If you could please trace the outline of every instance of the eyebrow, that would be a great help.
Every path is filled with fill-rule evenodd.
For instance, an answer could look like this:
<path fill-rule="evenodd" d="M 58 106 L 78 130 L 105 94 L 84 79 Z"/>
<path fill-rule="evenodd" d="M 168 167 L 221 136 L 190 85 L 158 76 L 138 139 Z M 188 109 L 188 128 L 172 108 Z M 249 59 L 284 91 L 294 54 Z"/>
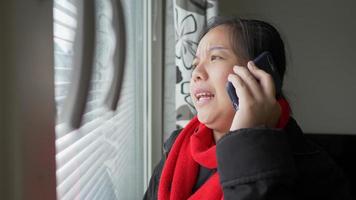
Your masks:
<path fill-rule="evenodd" d="M 228 50 L 228 49 L 222 46 L 214 46 L 212 47 L 208 50 L 209 52 L 215 50 Z"/>
<path fill-rule="evenodd" d="M 221 46 L 211 46 L 213 47 L 209 48 L 208 52 L 214 51 L 215 50 L 219 50 L 228 51 L 229 49 L 225 47 Z M 197 58 L 200 58 L 196 55 L 194 55 L 193 60 Z"/>

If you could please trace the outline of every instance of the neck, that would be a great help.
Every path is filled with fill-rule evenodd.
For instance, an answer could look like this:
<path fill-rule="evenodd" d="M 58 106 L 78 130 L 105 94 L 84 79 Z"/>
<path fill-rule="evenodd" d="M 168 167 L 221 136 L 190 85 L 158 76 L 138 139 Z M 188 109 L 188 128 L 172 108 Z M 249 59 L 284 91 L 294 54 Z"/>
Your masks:
<path fill-rule="evenodd" d="M 220 139 L 220 138 L 224 136 L 226 133 L 227 132 L 220 132 L 216 130 L 213 130 L 213 134 L 215 142 L 216 144 Z"/>

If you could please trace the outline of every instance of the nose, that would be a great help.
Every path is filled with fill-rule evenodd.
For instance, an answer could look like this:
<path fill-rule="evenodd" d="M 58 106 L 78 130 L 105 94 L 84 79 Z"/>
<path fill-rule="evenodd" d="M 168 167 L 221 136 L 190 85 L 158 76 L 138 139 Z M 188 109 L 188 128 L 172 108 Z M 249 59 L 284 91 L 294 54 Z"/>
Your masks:
<path fill-rule="evenodd" d="M 209 77 L 208 76 L 207 72 L 203 64 L 198 64 L 194 70 L 193 69 L 192 76 L 192 80 L 195 82 L 203 80 L 205 80 Z"/>

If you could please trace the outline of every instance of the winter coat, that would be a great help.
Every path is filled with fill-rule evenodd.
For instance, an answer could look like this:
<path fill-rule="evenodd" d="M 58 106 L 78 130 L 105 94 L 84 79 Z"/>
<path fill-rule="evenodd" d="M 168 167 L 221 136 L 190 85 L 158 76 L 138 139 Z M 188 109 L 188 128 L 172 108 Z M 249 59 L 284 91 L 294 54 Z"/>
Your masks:
<path fill-rule="evenodd" d="M 221 185 L 223 190 L 224 200 L 258 200 L 262 199 L 285 200 L 295 199 L 308 200 L 338 200 L 351 199 L 348 184 L 341 170 L 322 148 L 305 138 L 302 131 L 292 117 L 284 129 L 256 128 L 249 128 L 232 131 L 223 136 L 216 144 L 216 149 L 218 165 L 217 171 L 219 175 Z M 160 176 L 166 159 L 172 146 L 180 131 L 180 130 L 174 132 L 164 144 L 164 156 L 154 170 L 147 190 L 144 196 L 143 200 L 157 200 L 157 195 Z M 196 184 L 193 191 L 199 188 L 209 177 L 215 171 L 200 167 L 200 169 Z"/>

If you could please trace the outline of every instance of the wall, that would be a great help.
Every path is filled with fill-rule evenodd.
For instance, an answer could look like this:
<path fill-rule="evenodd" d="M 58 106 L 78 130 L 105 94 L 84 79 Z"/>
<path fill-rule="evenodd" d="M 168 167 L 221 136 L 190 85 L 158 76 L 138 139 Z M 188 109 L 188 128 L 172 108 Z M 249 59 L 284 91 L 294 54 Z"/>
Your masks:
<path fill-rule="evenodd" d="M 309 1 L 305 0 L 293 1 L 276 0 L 272 1 L 246 0 L 220 0 L 220 15 L 235 15 L 266 20 L 276 26 L 280 31 L 286 43 L 288 58 L 287 73 L 285 79 L 284 91 L 291 102 L 294 116 L 300 124 L 304 131 L 308 133 L 323 133 L 356 134 L 356 114 L 356 65 L 353 60 L 356 49 L 356 13 L 352 11 L 356 6 L 356 2 L 351 0 L 334 1 L 330 0 L 321 0 Z"/>
<path fill-rule="evenodd" d="M 15 0 L 13 1 L 1 1 L 0 6 L 1 19 L 0 28 L 0 40 L 1 92 L 1 122 L 0 126 L 1 140 L 1 148 L 0 191 L 0 199 L 10 200 L 15 199 L 46 199 L 51 200 L 56 198 L 55 164 L 54 127 L 54 118 L 53 63 L 53 26 L 52 11 L 53 5 L 52 1 L 30 0 Z"/>
<path fill-rule="evenodd" d="M 6 21 L 5 23 L 4 17 L 7 13 L 5 9 L 3 9 L 5 5 L 4 1 L 0 1 L 0 162 L 0 197 L 1 198 L 7 199 L 8 197 L 8 188 L 6 183 L 8 182 L 8 176 L 7 178 L 6 173 L 8 170 L 8 166 L 4 163 L 6 163 L 6 158 L 7 144 L 5 141 L 6 138 L 4 132 L 5 123 L 4 122 L 5 116 L 4 112 L 5 110 L 4 99 L 5 91 L 3 91 L 7 88 L 3 85 L 6 83 L 5 78 L 6 78 L 5 73 L 5 67 L 3 67 L 7 64 L 5 63 L 4 58 L 6 57 L 5 52 L 6 52 L 3 46 L 5 46 L 4 42 L 1 38 L 4 38 L 6 34 L 1 30 L 3 30 L 5 26 Z"/>

